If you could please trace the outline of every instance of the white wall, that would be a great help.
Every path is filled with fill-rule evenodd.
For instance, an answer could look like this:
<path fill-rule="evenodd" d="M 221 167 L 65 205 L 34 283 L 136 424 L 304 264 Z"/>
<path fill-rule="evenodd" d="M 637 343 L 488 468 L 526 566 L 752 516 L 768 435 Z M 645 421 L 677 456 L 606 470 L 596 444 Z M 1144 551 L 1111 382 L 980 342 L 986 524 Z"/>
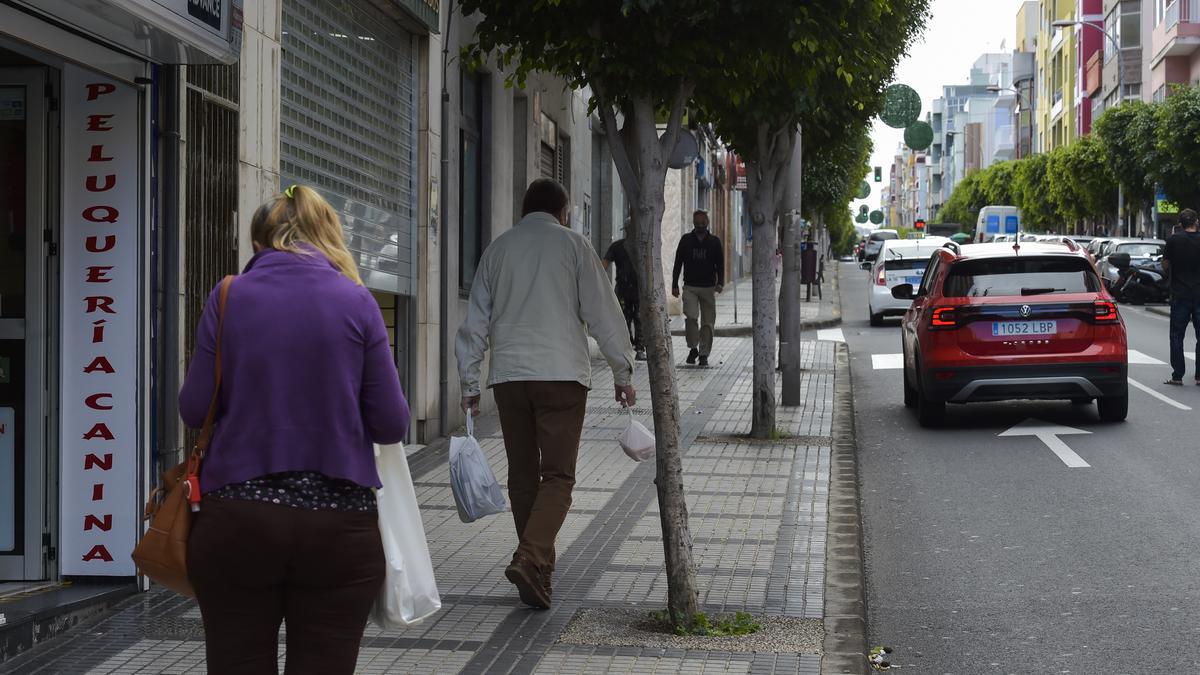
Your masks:
<path fill-rule="evenodd" d="M 243 266 L 253 254 L 249 236 L 250 218 L 257 208 L 279 190 L 280 145 L 281 29 L 282 0 L 264 0 L 246 4 L 244 11 L 243 40 L 240 67 L 239 144 L 239 261 Z"/>

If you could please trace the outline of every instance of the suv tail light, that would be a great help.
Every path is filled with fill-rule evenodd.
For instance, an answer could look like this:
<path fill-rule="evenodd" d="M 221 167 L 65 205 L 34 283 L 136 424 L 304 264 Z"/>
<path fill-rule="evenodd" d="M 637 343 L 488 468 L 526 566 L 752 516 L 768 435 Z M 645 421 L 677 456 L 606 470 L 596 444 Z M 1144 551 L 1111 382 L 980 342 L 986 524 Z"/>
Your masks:
<path fill-rule="evenodd" d="M 886 281 L 885 270 L 884 266 L 880 266 L 876 280 L 876 284 L 880 286 L 886 286 Z"/>
<path fill-rule="evenodd" d="M 935 330 L 950 329 L 954 329 L 958 327 L 955 307 L 935 307 L 931 313 L 930 323 L 929 327 Z"/>
<path fill-rule="evenodd" d="M 1118 323 L 1119 317 L 1116 304 L 1110 301 L 1099 300 L 1094 302 L 1094 323 Z"/>

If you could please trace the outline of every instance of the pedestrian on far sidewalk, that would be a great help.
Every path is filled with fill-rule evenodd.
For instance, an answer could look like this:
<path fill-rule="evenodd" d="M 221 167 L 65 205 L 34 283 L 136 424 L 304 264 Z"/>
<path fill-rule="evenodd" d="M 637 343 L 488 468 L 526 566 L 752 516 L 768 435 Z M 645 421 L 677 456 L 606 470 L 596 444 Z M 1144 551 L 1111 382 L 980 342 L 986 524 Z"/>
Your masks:
<path fill-rule="evenodd" d="M 205 634 L 208 673 L 233 674 L 278 673 L 278 636 L 281 622 L 287 621 L 287 673 L 352 675 L 369 612 L 385 580 L 385 566 L 374 489 L 380 486 L 372 443 L 397 443 L 405 438 L 410 419 L 379 305 L 362 283 L 336 212 L 314 189 L 295 185 L 255 211 L 249 230 L 256 253 L 229 288 L 223 320 L 218 317 L 218 286 L 205 305 L 197 332 L 195 352 L 179 396 L 180 417 L 192 428 L 202 427 L 214 397 L 219 404 L 214 433 L 199 476 L 203 496 L 187 545 L 187 570 L 199 604 Z M 221 374 L 219 389 L 214 376 L 219 352 Z"/>
<path fill-rule="evenodd" d="M 616 402 L 633 407 L 637 398 L 632 384 L 633 350 L 622 314 L 605 272 L 588 239 L 568 229 L 568 194 L 558 182 L 541 178 L 530 185 L 524 197 L 521 220 L 494 240 L 483 253 L 473 281 L 467 317 L 457 332 L 456 347 L 464 411 L 476 415 L 480 400 L 480 371 L 485 349 L 492 349 L 488 385 L 495 395 L 509 466 L 508 488 L 519 544 L 504 576 L 517 587 L 521 601 L 536 608 L 549 609 L 551 602 L 556 538 L 571 505 L 577 458 L 592 372 L 587 335 L 594 337 L 613 372 Z"/>
<path fill-rule="evenodd" d="M 1193 209 L 1183 209 L 1179 215 L 1179 222 L 1183 227 L 1183 231 L 1170 236 L 1166 243 L 1163 263 L 1164 271 L 1170 275 L 1170 325 L 1169 332 L 1172 375 L 1166 384 L 1181 385 L 1185 373 L 1184 340 L 1188 324 L 1192 324 L 1197 339 L 1196 356 L 1200 360 L 1200 230 L 1200 220 Z M 1196 383 L 1200 386 L 1200 371 L 1197 371 Z"/>
<path fill-rule="evenodd" d="M 646 361 L 645 347 L 643 343 L 639 311 L 638 281 L 635 269 L 628 251 L 626 239 L 622 237 L 611 244 L 603 258 L 603 265 L 606 270 L 613 264 L 616 268 L 615 294 L 622 309 L 636 355 L 636 360 Z M 630 221 L 626 218 L 626 231 Z"/>
<path fill-rule="evenodd" d="M 683 309 L 686 319 L 686 340 L 689 352 L 685 363 L 707 366 L 712 347 L 716 315 L 716 295 L 723 291 L 724 258 L 721 241 L 709 233 L 709 215 L 703 210 L 696 210 L 693 215 L 694 230 L 682 237 L 676 252 L 672 277 L 672 294 L 677 298 L 681 297 L 679 282 L 680 273 L 683 272 L 684 284 L 682 291 Z"/>

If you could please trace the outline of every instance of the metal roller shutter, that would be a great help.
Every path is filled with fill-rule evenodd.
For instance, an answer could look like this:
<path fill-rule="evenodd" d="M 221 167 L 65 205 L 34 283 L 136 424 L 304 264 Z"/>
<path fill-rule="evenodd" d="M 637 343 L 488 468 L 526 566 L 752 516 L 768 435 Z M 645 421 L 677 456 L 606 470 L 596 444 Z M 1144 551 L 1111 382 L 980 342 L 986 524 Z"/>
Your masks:
<path fill-rule="evenodd" d="M 406 295 L 414 294 L 415 257 L 412 245 L 416 216 L 416 37 L 365 4 L 324 0 L 284 0 L 283 12 L 281 167 L 283 184 L 300 183 L 318 189 L 341 214 L 350 251 L 355 255 L 365 284 L 372 289 Z"/>

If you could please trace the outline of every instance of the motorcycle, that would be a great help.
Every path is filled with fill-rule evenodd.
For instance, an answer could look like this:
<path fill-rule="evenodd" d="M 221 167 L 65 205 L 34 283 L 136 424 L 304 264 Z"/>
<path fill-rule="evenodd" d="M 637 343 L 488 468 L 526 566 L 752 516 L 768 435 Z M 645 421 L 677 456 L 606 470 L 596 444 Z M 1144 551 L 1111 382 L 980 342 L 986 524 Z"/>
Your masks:
<path fill-rule="evenodd" d="M 1140 305 L 1149 302 L 1167 302 L 1169 298 L 1170 281 L 1163 269 L 1161 256 L 1152 259 L 1145 264 L 1133 265 L 1128 254 L 1120 253 L 1110 255 L 1108 260 L 1119 272 L 1118 279 L 1112 283 L 1111 292 L 1118 302 Z"/>

